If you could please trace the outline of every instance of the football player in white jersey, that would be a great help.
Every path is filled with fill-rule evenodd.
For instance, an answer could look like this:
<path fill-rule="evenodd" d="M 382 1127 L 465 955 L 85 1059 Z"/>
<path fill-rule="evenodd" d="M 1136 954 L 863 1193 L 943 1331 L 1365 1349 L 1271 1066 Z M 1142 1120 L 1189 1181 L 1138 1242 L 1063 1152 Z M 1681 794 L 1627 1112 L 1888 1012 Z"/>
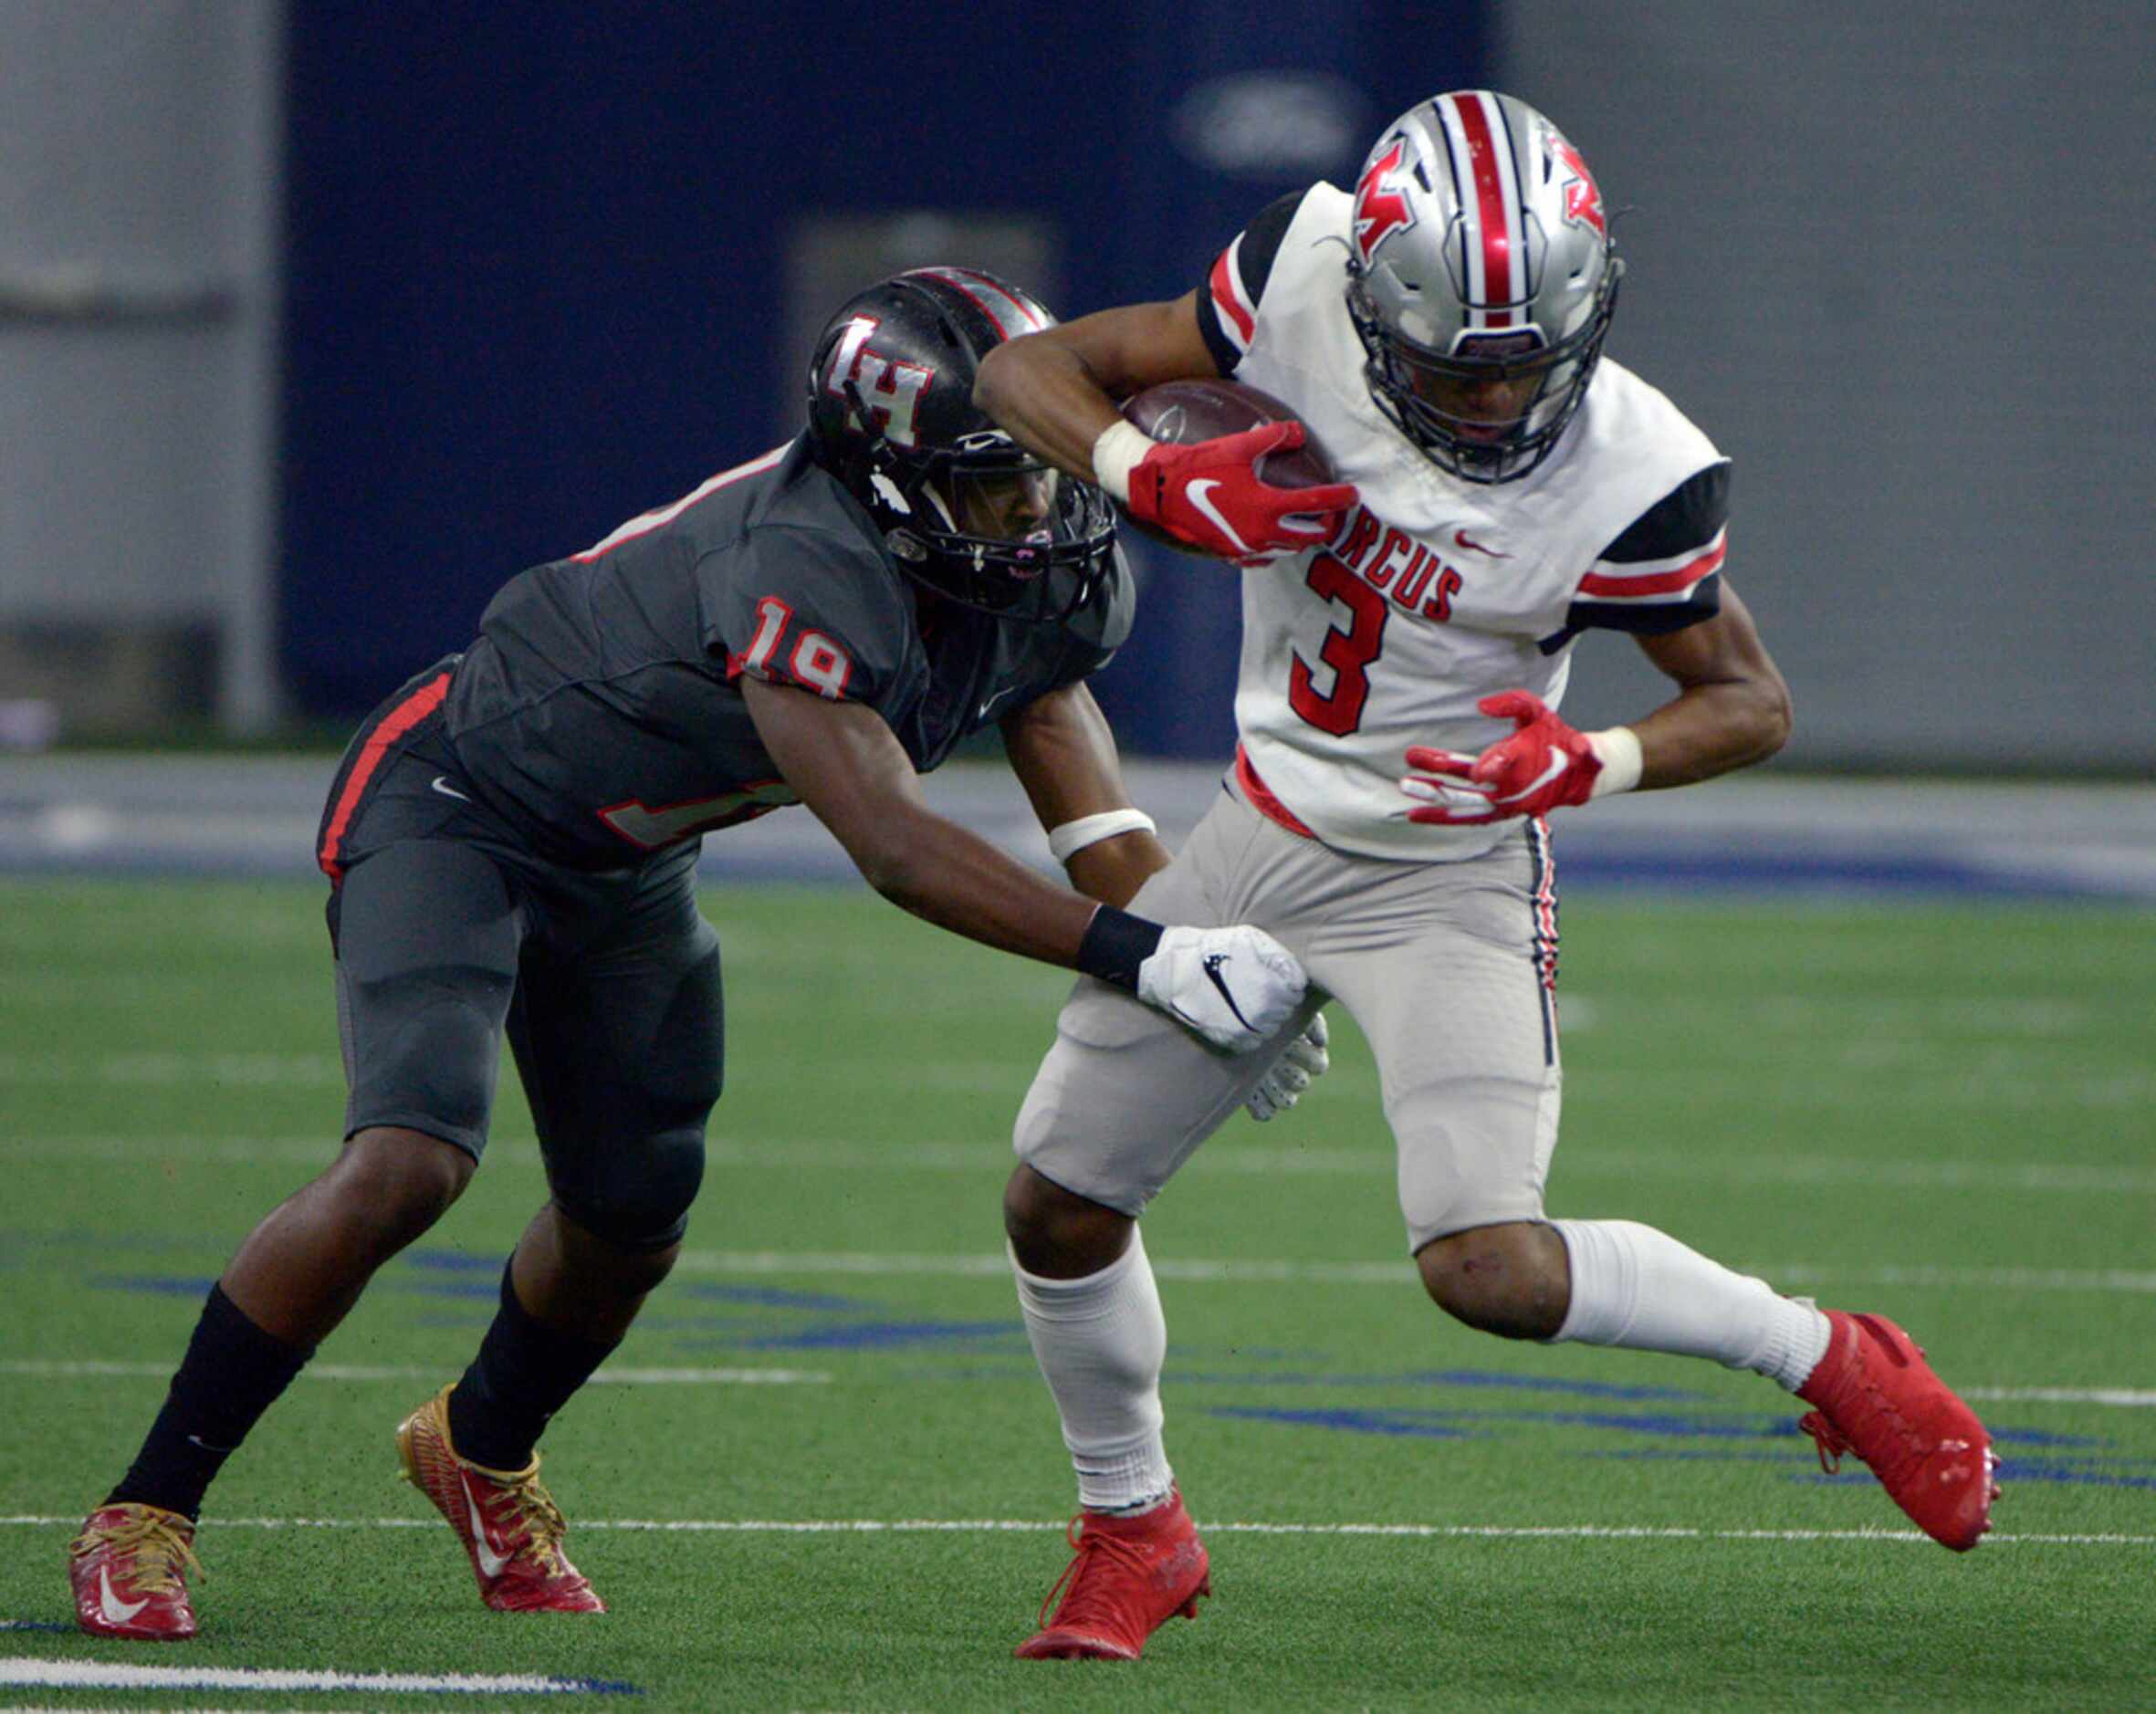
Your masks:
<path fill-rule="evenodd" d="M 1238 748 L 1224 793 L 1181 852 L 1135 900 L 1155 919 L 1257 923 L 1293 950 L 1312 976 L 1306 1017 L 1329 996 L 1353 1013 L 1378 1059 L 1409 1243 L 1430 1298 L 1468 1326 L 1516 1340 L 1574 1341 L 1695 1355 L 1766 1374 L 1815 1406 L 1802 1421 L 1826 1460 L 1853 1450 L 1916 1522 L 1950 1549 L 1975 1545 L 1996 1492 L 1988 1435 L 1899 1327 L 1879 1316 L 1819 1311 L 1633 1221 L 1546 1218 L 1543 1190 L 1556 1135 L 1561 1081 L 1554 1005 L 1555 901 L 1545 815 L 1617 791 L 1680 786 L 1761 760 L 1783 745 L 1792 720 L 1787 688 L 1723 572 L 1729 464 L 1665 396 L 1600 353 L 1622 277 L 1600 192 L 1583 157 L 1543 115 L 1510 95 L 1463 90 L 1418 104 L 1384 131 L 1350 193 L 1322 183 L 1268 207 L 1219 254 L 1204 286 L 1172 301 L 1115 308 L 1001 346 L 980 368 L 976 399 L 1016 437 L 1076 476 L 1101 481 L 1140 520 L 1244 567 Z M 1167 1332 L 1136 1218 L 1176 1169 L 1248 1094 L 1267 1057 L 1225 1058 L 1099 983 L 1080 981 L 1019 1117 L 1005 1213 L 1022 1312 L 1078 1474 L 1082 1521 L 1061 1604 L 1020 1656 L 1136 1657 L 1156 1625 L 1208 1592 L 1208 1561 L 1165 1457 L 1158 1384 Z M 1284 401 L 1329 455 L 1342 486 L 1283 492 L 1256 476 L 1256 458 L 1303 433 L 1291 423 L 1191 444 L 1157 444 L 1117 413 L 1116 401 L 1170 379 L 1240 379 Z M 1575 638 L 1593 628 L 1629 632 L 1675 694 L 1628 725 L 1583 734 L 1559 717 Z"/>

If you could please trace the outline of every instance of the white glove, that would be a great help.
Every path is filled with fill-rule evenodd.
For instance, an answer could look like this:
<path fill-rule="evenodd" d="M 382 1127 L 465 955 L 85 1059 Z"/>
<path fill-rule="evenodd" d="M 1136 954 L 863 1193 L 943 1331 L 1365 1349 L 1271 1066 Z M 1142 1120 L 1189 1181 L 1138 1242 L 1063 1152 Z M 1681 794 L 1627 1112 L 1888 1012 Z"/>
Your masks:
<path fill-rule="evenodd" d="M 1163 930 L 1157 946 L 1137 967 L 1136 995 L 1142 1001 L 1167 1013 L 1214 1045 L 1237 1053 L 1249 1052 L 1272 1038 L 1303 1003 L 1308 977 L 1293 955 L 1264 931 L 1246 925 L 1215 928 L 1172 926 Z"/>
<path fill-rule="evenodd" d="M 1292 1039 L 1244 1103 L 1252 1119 L 1262 1123 L 1295 1105 L 1305 1089 L 1329 1069 L 1328 1029 L 1322 1013 L 1313 1016 L 1303 1033 Z"/>

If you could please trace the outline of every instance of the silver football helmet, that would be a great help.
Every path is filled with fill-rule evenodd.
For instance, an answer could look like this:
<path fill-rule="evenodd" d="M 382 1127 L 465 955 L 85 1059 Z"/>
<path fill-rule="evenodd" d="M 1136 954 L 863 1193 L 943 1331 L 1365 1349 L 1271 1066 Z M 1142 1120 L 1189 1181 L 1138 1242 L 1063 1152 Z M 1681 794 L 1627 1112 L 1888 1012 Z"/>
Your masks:
<path fill-rule="evenodd" d="M 1367 355 L 1366 374 L 1376 406 L 1439 467 L 1469 482 L 1501 483 L 1525 476 L 1549 456 L 1586 394 L 1616 302 L 1623 265 L 1615 254 L 1602 196 L 1582 156 L 1543 114 L 1511 95 L 1479 90 L 1444 93 L 1400 115 L 1368 154 L 1357 181 L 1348 236 L 1347 307 Z"/>

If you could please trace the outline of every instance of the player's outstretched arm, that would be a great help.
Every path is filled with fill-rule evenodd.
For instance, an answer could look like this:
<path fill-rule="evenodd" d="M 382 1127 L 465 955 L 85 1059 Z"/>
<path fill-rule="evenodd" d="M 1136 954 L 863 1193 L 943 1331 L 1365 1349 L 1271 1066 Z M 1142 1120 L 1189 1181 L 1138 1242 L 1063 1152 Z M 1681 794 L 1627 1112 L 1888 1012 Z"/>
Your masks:
<path fill-rule="evenodd" d="M 1546 813 L 1617 791 L 1686 785 L 1764 759 L 1783 747 L 1791 727 L 1790 695 L 1743 604 L 1724 583 L 1717 616 L 1670 634 L 1638 638 L 1643 653 L 1680 688 L 1677 697 L 1633 725 L 1582 734 L 1525 691 L 1509 691 L 1480 700 L 1484 716 L 1515 722 L 1515 731 L 1474 756 L 1422 747 L 1409 748 L 1401 789 L 1417 802 L 1409 820 L 1444 825 L 1472 825 Z"/>
<path fill-rule="evenodd" d="M 1081 683 L 1050 693 L 1001 722 L 1007 752 L 1059 860 L 1077 890 L 1115 907 L 1127 905 L 1148 876 L 1171 861 L 1150 818 L 1131 805 L 1122 779 L 1113 732 L 1087 687 Z M 1292 1037 L 1244 1104 L 1254 1118 L 1263 1123 L 1293 1107 L 1313 1082 L 1329 1069 L 1327 1026 L 1322 1013 L 1312 1017 L 1301 1033 Z"/>
<path fill-rule="evenodd" d="M 1132 805 L 1122 778 L 1114 734 L 1088 688 L 1080 683 L 1048 693 L 1001 722 L 1001 730 L 1009 760 L 1073 887 L 1088 896 L 1116 907 L 1126 906 L 1148 876 L 1167 865 L 1170 856 L 1149 818 Z"/>
<path fill-rule="evenodd" d="M 1249 925 L 1208 929 L 1157 925 L 1049 883 L 992 844 L 929 809 L 908 758 L 881 717 L 869 707 L 746 676 L 739 681 L 761 740 L 789 785 L 827 826 L 873 887 L 901 907 L 937 925 L 989 946 L 1096 976 L 1171 1015 L 1216 1046 L 1240 1053 L 1268 1043 L 1295 1014 L 1308 981 L 1298 961 L 1269 935 Z"/>

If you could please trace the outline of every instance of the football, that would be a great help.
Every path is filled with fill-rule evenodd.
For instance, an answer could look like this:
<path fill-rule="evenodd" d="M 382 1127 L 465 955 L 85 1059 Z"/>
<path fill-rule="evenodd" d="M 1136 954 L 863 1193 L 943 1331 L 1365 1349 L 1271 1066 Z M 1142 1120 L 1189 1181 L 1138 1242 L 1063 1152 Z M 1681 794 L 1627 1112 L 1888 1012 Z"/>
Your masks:
<path fill-rule="evenodd" d="M 1190 379 L 1169 381 L 1142 391 L 1121 403 L 1122 414 L 1155 440 L 1182 444 L 1229 435 L 1261 425 L 1299 420 L 1286 404 L 1260 390 L 1234 381 Z M 1331 463 L 1306 428 L 1302 447 L 1267 455 L 1256 466 L 1260 477 L 1275 486 L 1296 487 L 1330 484 L 1336 480 Z"/>
<path fill-rule="evenodd" d="M 1122 415 L 1156 441 L 1183 444 L 1230 435 L 1267 423 L 1299 421 L 1288 405 L 1259 389 L 1227 379 L 1189 379 L 1168 381 L 1144 390 L 1121 402 Z M 1299 448 L 1268 454 L 1258 461 L 1255 472 L 1264 482 L 1285 488 L 1330 484 L 1337 480 L 1330 461 L 1305 424 L 1305 441 Z M 1124 514 L 1124 519 L 1150 538 L 1184 552 L 1198 551 L 1165 532 Z"/>

